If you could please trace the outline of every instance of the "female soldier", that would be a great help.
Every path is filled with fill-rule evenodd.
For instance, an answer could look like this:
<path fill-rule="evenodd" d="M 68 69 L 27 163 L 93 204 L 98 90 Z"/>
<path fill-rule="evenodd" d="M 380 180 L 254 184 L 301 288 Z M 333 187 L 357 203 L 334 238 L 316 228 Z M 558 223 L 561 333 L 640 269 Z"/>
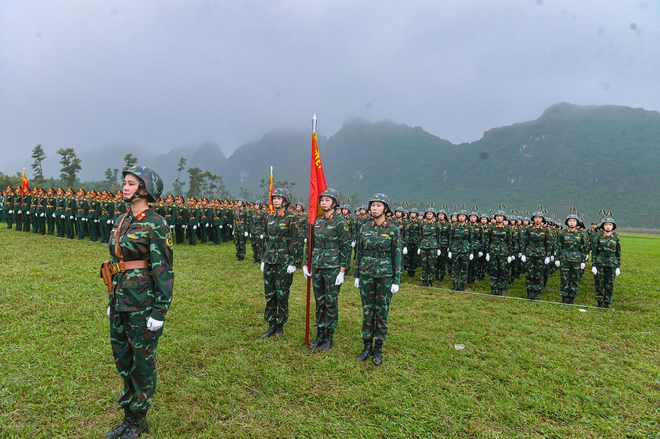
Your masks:
<path fill-rule="evenodd" d="M 373 363 L 379 366 L 382 362 L 382 347 L 388 332 L 388 317 L 389 307 L 392 295 L 398 291 L 401 274 L 401 234 L 398 227 L 385 219 L 385 214 L 390 208 L 390 201 L 386 194 L 378 193 L 373 196 L 369 202 L 369 208 L 372 219 L 361 227 L 356 248 L 355 287 L 360 289 L 363 311 L 363 320 L 361 337 L 364 342 L 364 351 L 356 358 L 361 361 L 366 360 L 373 351 Z M 375 345 L 372 349 L 372 342 L 375 338 Z"/>
<path fill-rule="evenodd" d="M 289 209 L 291 201 L 291 195 L 288 189 L 278 189 L 273 192 L 272 199 L 275 212 L 268 214 L 264 237 L 264 251 L 260 268 L 263 273 L 266 304 L 264 315 L 265 321 L 269 323 L 269 328 L 261 337 L 265 338 L 274 335 L 279 338 L 283 333 L 283 326 L 288 320 L 288 304 L 290 288 L 295 270 L 295 245 L 298 238 L 298 229 L 296 217 Z"/>
<path fill-rule="evenodd" d="M 439 248 L 440 230 L 435 218 L 436 212 L 434 208 L 430 207 L 424 212 L 424 217 L 419 226 L 419 230 L 420 240 L 419 247 L 417 252 L 420 257 L 422 270 L 422 282 L 421 286 L 428 286 L 432 287 L 436 272 L 436 259 L 440 253 Z"/>
<path fill-rule="evenodd" d="M 544 225 L 545 217 L 543 212 L 539 210 L 532 214 L 533 225 L 525 230 L 523 237 L 523 245 L 524 253 L 521 258 L 523 262 L 527 263 L 526 283 L 527 295 L 527 300 L 538 300 L 538 297 L 544 285 L 544 281 L 545 265 L 550 264 L 551 242 L 551 237 L 548 230 Z"/>
<path fill-rule="evenodd" d="M 148 430 L 146 415 L 156 388 L 156 351 L 159 337 L 162 333 L 164 320 L 171 303 L 174 275 L 172 263 L 172 241 L 170 231 L 165 219 L 149 208 L 148 202 L 157 200 L 163 189 L 163 181 L 153 170 L 145 166 L 134 166 L 123 172 L 123 200 L 130 203 L 130 209 L 117 220 L 116 226 L 111 233 L 109 243 L 112 278 L 109 295 L 108 312 L 110 323 L 110 338 L 116 367 L 125 385 L 118 402 L 126 414 L 123 423 L 113 430 L 103 435 L 104 438 L 136 438 Z"/>
<path fill-rule="evenodd" d="M 599 307 L 608 308 L 612 300 L 614 281 L 616 277 L 620 275 L 621 252 L 619 236 L 614 232 L 616 224 L 612 216 L 607 216 L 600 224 L 594 238 L 594 247 L 592 272 L 597 279 L 596 299 Z"/>
<path fill-rule="evenodd" d="M 495 214 L 496 225 L 487 229 L 486 260 L 490 263 L 491 291 L 491 295 L 502 295 L 504 289 L 508 283 L 508 266 L 511 262 L 510 248 L 511 240 L 511 232 L 509 226 L 505 224 L 506 212 L 499 210 Z"/>
<path fill-rule="evenodd" d="M 333 342 L 333 334 L 338 322 L 338 296 L 340 288 L 344 281 L 345 271 L 349 268 L 351 248 L 348 236 L 349 232 L 349 226 L 345 219 L 337 213 L 339 196 L 335 189 L 328 188 L 321 193 L 319 199 L 320 206 L 324 213 L 316 218 L 313 228 L 312 240 L 309 244 L 312 249 L 311 261 L 307 259 L 303 269 L 305 277 L 310 277 L 310 266 L 316 306 L 316 316 L 317 338 L 309 345 L 309 349 L 318 348 L 322 351 L 330 349 Z"/>
<path fill-rule="evenodd" d="M 458 291 L 463 291 L 468 279 L 469 262 L 474 258 L 473 251 L 473 239 L 472 230 L 467 221 L 468 210 L 459 210 L 452 218 L 456 216 L 457 223 L 452 226 L 450 233 L 450 245 L 448 253 L 448 258 L 453 261 L 451 271 L 451 276 L 453 280 L 453 290 Z"/>
<path fill-rule="evenodd" d="M 555 261 L 555 265 L 561 268 L 561 291 L 562 303 L 573 304 L 576 296 L 583 271 L 586 265 L 586 260 L 588 253 L 588 240 L 584 232 L 578 228 L 580 221 L 579 217 L 575 214 L 571 214 L 564 220 L 569 229 L 560 231 L 559 238 L 558 255 Z"/>

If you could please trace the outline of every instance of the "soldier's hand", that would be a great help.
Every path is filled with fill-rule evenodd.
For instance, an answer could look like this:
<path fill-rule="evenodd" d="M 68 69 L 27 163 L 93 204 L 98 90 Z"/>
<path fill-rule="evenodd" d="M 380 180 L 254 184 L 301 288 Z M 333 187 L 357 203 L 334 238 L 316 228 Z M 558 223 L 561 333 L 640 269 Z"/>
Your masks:
<path fill-rule="evenodd" d="M 399 290 L 399 285 L 397 284 L 392 284 L 391 289 L 391 293 L 393 293 L 393 294 L 398 292 Z"/>
<path fill-rule="evenodd" d="M 150 316 L 147 322 L 147 329 L 153 332 L 158 330 L 162 327 L 164 322 L 162 321 L 156 320 L 151 317 Z"/>
<path fill-rule="evenodd" d="M 402 251 L 402 254 L 406 255 L 408 252 L 408 251 L 407 247 L 404 247 Z"/>
<path fill-rule="evenodd" d="M 551 261 L 554 261 L 555 260 L 555 256 L 553 254 L 550 258 Z"/>
<path fill-rule="evenodd" d="M 247 237 L 249 236 L 249 233 L 248 232 L 244 232 L 244 236 Z"/>
<path fill-rule="evenodd" d="M 546 257 L 544 261 L 544 262 L 546 265 L 550 263 L 550 257 Z"/>
<path fill-rule="evenodd" d="M 526 262 L 526 257 L 527 256 L 523 255 L 521 257 L 522 262 Z"/>
<path fill-rule="evenodd" d="M 70 216 L 70 219 L 72 220 L 75 218 L 72 216 Z"/>
<path fill-rule="evenodd" d="M 483 252 L 479 251 L 478 253 L 478 257 L 481 258 L 483 256 Z"/>
<path fill-rule="evenodd" d="M 354 287 L 356 288 L 360 288 L 360 283 L 359 278 L 355 278 L 354 281 Z"/>
<path fill-rule="evenodd" d="M 593 266 L 591 271 L 592 271 L 593 274 L 596 275 L 598 274 L 598 271 L 596 266 Z"/>
<path fill-rule="evenodd" d="M 111 313 L 111 309 L 109 306 L 107 309 L 107 315 L 109 318 Z"/>
<path fill-rule="evenodd" d="M 263 262 L 261 262 L 260 267 L 261 272 L 263 272 L 265 267 L 265 263 Z"/>
<path fill-rule="evenodd" d="M 27 212 L 26 210 L 26 214 L 29 215 L 30 213 L 29 209 Z"/>
<path fill-rule="evenodd" d="M 561 263 L 560 264 L 560 260 L 555 260 L 555 263 L 556 267 L 559 267 Z"/>
<path fill-rule="evenodd" d="M 108 219 L 107 222 L 107 224 L 111 224 L 112 222 L 112 220 Z"/>
<path fill-rule="evenodd" d="M 452 252 L 448 252 L 448 258 L 451 259 L 452 259 Z"/>
<path fill-rule="evenodd" d="M 296 270 L 296 269 L 295 265 L 288 265 L 287 269 L 287 273 L 289 274 L 293 274 Z"/>
<path fill-rule="evenodd" d="M 220 225 L 219 228 L 222 229 L 223 227 L 223 225 Z"/>
<path fill-rule="evenodd" d="M 307 266 L 303 266 L 303 274 L 305 278 L 309 278 L 311 275 L 310 271 L 309 271 Z"/>
<path fill-rule="evenodd" d="M 417 253 L 419 256 L 421 253 L 421 249 L 418 248 Z"/>
<path fill-rule="evenodd" d="M 474 259 L 474 255 L 472 253 L 471 255 L 470 253 L 469 258 L 470 261 Z"/>
<path fill-rule="evenodd" d="M 620 268 L 616 268 L 615 272 L 615 276 L 619 276 L 621 272 L 620 273 Z"/>
<path fill-rule="evenodd" d="M 585 261 L 588 261 L 590 257 L 590 254 L 587 254 L 586 257 Z"/>
<path fill-rule="evenodd" d="M 56 216 L 53 212 L 52 217 L 55 218 L 56 218 Z"/>
<path fill-rule="evenodd" d="M 197 226 L 195 225 L 193 225 L 193 230 L 196 230 L 197 228 Z"/>
<path fill-rule="evenodd" d="M 441 249 L 438 249 L 437 252 L 437 256 L 440 256 L 441 254 Z"/>
<path fill-rule="evenodd" d="M 339 286 L 339 285 L 343 284 L 344 280 L 344 276 L 345 276 L 343 272 L 340 272 L 337 276 L 335 283 L 335 286 Z"/>
<path fill-rule="evenodd" d="M 260 239 L 263 239 L 263 234 L 261 234 L 260 237 Z"/>
<path fill-rule="evenodd" d="M 40 217 L 44 217 L 45 215 L 46 214 L 42 213 L 41 212 Z"/>
<path fill-rule="evenodd" d="M 513 257 L 509 256 L 507 258 L 507 263 L 511 264 L 510 263 L 512 262 L 512 258 Z"/>
<path fill-rule="evenodd" d="M 351 243 L 351 247 L 354 248 L 356 244 L 356 241 L 352 241 Z"/>
<path fill-rule="evenodd" d="M 486 255 L 486 261 L 489 262 L 490 260 L 490 255 L 488 252 Z"/>
<path fill-rule="evenodd" d="M 586 265 L 584 262 L 580 264 L 580 269 L 583 270 L 585 269 Z"/>

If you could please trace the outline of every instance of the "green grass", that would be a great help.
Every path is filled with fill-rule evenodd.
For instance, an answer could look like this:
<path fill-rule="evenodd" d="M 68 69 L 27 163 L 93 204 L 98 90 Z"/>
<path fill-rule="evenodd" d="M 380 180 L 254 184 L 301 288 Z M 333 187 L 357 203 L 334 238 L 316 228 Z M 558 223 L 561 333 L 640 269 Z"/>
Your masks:
<path fill-rule="evenodd" d="M 379 367 L 354 360 L 363 347 L 360 338 L 361 309 L 358 291 L 348 281 L 340 295 L 340 321 L 333 348 L 325 353 L 311 352 L 304 346 L 305 284 L 297 271 L 292 289 L 290 319 L 283 338 L 262 340 L 264 299 L 258 265 L 234 260 L 232 244 L 175 247 L 175 293 L 158 352 L 159 387 L 149 417 L 152 428 L 149 438 L 288 437 L 625 438 L 660 437 L 660 351 L 657 280 L 660 274 L 660 236 L 624 235 L 622 274 L 615 283 L 614 312 L 558 304 L 558 271 L 553 276 L 542 298 L 556 303 L 537 302 L 449 291 L 449 281 L 434 288 L 418 288 L 419 279 L 406 279 L 391 303 L 390 334 L 384 348 L 384 363 Z M 109 346 L 105 288 L 98 276 L 98 265 L 108 257 L 105 245 L 0 230 L 0 437 L 43 438 L 97 437 L 122 419 L 116 404 L 121 385 Z M 592 275 L 586 272 L 577 301 L 582 305 L 594 306 Z M 518 281 L 504 293 L 519 298 L 524 296 L 523 281 Z M 479 282 L 471 291 L 487 293 L 490 286 Z M 457 351 L 453 344 L 464 344 L 466 349 Z"/>

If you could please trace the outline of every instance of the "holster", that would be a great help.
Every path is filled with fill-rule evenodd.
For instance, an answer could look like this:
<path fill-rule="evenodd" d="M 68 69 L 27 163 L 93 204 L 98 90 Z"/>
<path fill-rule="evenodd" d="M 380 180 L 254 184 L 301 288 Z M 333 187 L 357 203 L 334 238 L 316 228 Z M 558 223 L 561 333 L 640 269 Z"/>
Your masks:
<path fill-rule="evenodd" d="M 108 287 L 108 291 L 111 295 L 113 286 L 112 279 L 113 274 L 111 269 L 112 263 L 108 260 L 102 263 L 100 267 L 100 276 L 103 280 L 104 284 Z"/>

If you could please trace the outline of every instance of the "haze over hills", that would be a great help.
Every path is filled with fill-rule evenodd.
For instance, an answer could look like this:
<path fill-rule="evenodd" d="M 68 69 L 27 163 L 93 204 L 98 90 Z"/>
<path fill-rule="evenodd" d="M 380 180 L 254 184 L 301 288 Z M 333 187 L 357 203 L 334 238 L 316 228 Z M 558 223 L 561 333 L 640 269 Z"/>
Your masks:
<path fill-rule="evenodd" d="M 660 229 L 660 220 L 654 214 L 660 204 L 660 173 L 657 168 L 660 157 L 660 112 L 618 106 L 581 106 L 562 103 L 549 107 L 538 119 L 490 130 L 478 141 L 455 145 L 421 129 L 388 121 L 371 122 L 359 119 L 348 120 L 338 132 L 328 138 L 319 135 L 319 145 L 328 184 L 351 198 L 350 204 L 363 203 L 376 192 L 385 192 L 396 203 L 417 201 L 420 208 L 432 201 L 437 208 L 446 203 L 451 208 L 465 203 L 469 209 L 476 204 L 485 212 L 504 203 L 507 208 L 525 212 L 534 210 L 539 203 L 563 219 L 573 204 L 587 216 L 587 221 L 597 220 L 599 209 L 611 210 L 621 227 Z M 274 167 L 275 179 L 298 182 L 291 192 L 299 199 L 307 200 L 310 156 L 310 133 L 270 132 L 256 142 L 243 145 L 226 159 L 219 145 L 209 142 L 197 147 L 181 147 L 159 156 L 132 151 L 141 163 L 150 164 L 161 173 L 170 191 L 180 157 L 187 157 L 186 168 L 197 167 L 223 177 L 224 183 L 235 197 L 240 192 L 260 195 L 260 180 L 268 177 L 270 166 Z M 83 157 L 83 168 L 97 166 L 96 175 L 102 176 L 107 166 L 120 167 L 90 153 Z M 180 179 L 187 182 L 188 176 L 184 170 Z"/>

